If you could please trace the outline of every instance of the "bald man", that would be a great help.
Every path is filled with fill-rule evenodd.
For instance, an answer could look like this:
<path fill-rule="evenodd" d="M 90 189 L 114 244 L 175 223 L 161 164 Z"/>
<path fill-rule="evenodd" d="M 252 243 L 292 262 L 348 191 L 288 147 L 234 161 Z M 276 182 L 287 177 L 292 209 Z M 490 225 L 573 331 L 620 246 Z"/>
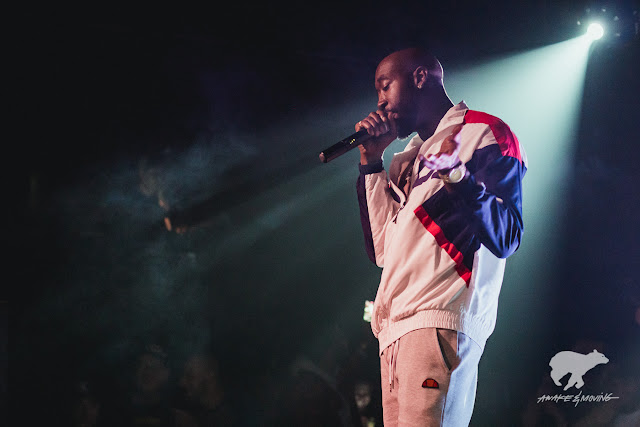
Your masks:
<path fill-rule="evenodd" d="M 506 260 L 519 247 L 523 226 L 521 207 L 521 183 L 526 171 L 525 154 L 516 137 L 505 123 L 494 116 L 469 109 L 463 102 L 453 105 L 444 88 L 442 66 L 436 58 L 421 49 L 412 48 L 394 52 L 380 61 L 375 74 L 375 86 L 378 96 L 378 108 L 356 124 L 355 130 L 365 129 L 373 137 L 360 146 L 360 173 L 357 184 L 361 216 L 367 252 L 372 261 L 383 268 L 371 320 L 372 329 L 380 344 L 384 426 L 467 426 L 474 408 L 478 366 L 485 344 L 495 327 L 499 294 Z M 395 154 L 386 171 L 382 161 L 384 150 L 397 138 L 406 138 L 416 132 L 403 151 Z"/>

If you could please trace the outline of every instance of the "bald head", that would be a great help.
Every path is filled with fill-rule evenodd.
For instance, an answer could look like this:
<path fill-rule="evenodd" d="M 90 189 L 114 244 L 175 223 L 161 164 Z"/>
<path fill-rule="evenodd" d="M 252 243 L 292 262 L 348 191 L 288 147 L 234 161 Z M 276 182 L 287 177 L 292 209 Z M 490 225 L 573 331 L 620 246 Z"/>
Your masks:
<path fill-rule="evenodd" d="M 424 49 L 420 48 L 408 48 L 393 52 L 382 60 L 378 66 L 378 70 L 382 68 L 386 68 L 394 71 L 400 74 L 413 74 L 417 69 L 421 67 L 427 72 L 429 81 L 436 84 L 443 86 L 443 69 L 441 64 L 436 57 Z"/>
<path fill-rule="evenodd" d="M 398 136 L 402 138 L 409 136 L 413 131 L 417 131 L 421 137 L 431 135 L 439 122 L 449 108 L 453 105 L 447 94 L 443 84 L 443 69 L 437 58 L 422 48 L 409 48 L 394 52 L 383 59 L 377 67 L 375 77 L 375 86 L 378 96 L 378 109 L 394 118 Z"/>

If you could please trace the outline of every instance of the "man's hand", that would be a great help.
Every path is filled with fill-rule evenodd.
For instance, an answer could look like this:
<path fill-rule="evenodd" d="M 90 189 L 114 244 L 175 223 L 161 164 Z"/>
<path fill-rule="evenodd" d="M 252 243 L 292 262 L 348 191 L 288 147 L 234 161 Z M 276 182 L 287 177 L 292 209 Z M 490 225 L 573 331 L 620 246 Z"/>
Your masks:
<path fill-rule="evenodd" d="M 442 143 L 439 153 L 430 155 L 425 158 L 421 153 L 419 156 L 419 160 L 423 166 L 433 170 L 444 171 L 454 168 L 460 161 L 458 154 L 460 150 L 460 132 L 462 129 L 463 125 L 461 124 L 455 127 L 450 135 L 446 137 Z"/>
<path fill-rule="evenodd" d="M 366 118 L 356 123 L 355 130 L 359 131 L 364 128 L 374 138 L 371 138 L 358 147 L 361 153 L 361 164 L 366 164 L 377 161 L 381 159 L 384 151 L 397 137 L 397 132 L 395 120 L 396 115 L 379 110 L 369 114 Z"/>

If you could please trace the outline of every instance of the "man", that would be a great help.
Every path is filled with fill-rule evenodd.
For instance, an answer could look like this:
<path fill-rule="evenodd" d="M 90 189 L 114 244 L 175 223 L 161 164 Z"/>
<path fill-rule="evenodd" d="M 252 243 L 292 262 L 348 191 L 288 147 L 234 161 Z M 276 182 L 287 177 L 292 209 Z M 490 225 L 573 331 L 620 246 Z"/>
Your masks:
<path fill-rule="evenodd" d="M 360 146 L 361 162 L 357 187 L 367 251 L 371 260 L 383 269 L 374 305 L 371 326 L 380 346 L 384 426 L 432 425 L 461 426 L 469 424 L 474 406 L 478 364 L 487 339 L 495 328 L 498 300 L 506 259 L 518 249 L 523 228 L 521 209 L 521 182 L 526 170 L 526 159 L 517 139 L 506 124 L 496 117 L 470 109 L 462 102 L 454 106 L 444 88 L 442 66 L 436 58 L 421 49 L 412 48 L 395 52 L 380 61 L 375 74 L 375 85 L 378 95 L 378 109 L 356 124 L 356 130 L 366 129 L 372 137 Z M 383 152 L 396 137 L 405 138 L 417 131 L 403 152 L 395 154 L 387 172 L 382 163 Z"/>
<path fill-rule="evenodd" d="M 122 396 L 126 401 L 119 402 L 107 413 L 104 421 L 104 425 L 114 425 L 126 427 L 138 427 L 152 425 L 158 427 L 196 427 L 195 421 L 189 414 L 175 407 L 172 394 L 171 371 L 169 360 L 169 355 L 163 346 L 156 344 L 147 344 L 137 354 L 135 362 L 135 369 L 133 373 L 131 394 L 126 394 Z"/>
<path fill-rule="evenodd" d="M 237 425 L 236 417 L 228 399 L 221 381 L 218 360 L 214 355 L 204 352 L 192 354 L 185 363 L 182 375 L 180 379 L 180 385 L 183 389 L 190 408 L 191 413 L 201 427 L 216 426 L 228 426 Z"/>

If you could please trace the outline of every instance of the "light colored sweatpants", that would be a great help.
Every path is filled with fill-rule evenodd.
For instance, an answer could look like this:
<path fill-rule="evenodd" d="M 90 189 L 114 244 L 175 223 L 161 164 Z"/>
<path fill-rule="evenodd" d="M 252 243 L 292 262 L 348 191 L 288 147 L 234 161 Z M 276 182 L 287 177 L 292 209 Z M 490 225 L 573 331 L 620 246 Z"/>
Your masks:
<path fill-rule="evenodd" d="M 385 427 L 442 426 L 449 427 L 468 426 L 472 415 L 475 400 L 478 366 L 482 351 L 480 346 L 463 333 L 447 329 L 425 328 L 407 333 L 384 350 L 381 356 L 381 368 L 383 419 Z"/>

